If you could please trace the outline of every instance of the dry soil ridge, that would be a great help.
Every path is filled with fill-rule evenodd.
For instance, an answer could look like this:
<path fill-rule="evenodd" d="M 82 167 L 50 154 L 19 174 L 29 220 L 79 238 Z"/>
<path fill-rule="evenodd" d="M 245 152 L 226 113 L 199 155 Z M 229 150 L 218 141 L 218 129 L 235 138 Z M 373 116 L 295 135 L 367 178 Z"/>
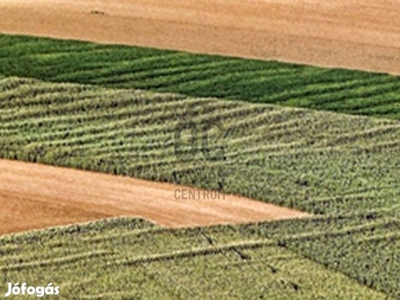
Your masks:
<path fill-rule="evenodd" d="M 202 198 L 182 200 L 182 191 L 189 188 L 170 184 L 153 182 L 126 177 L 44 165 L 6 160 L 0 160 L 0 234 L 4 234 L 88 221 L 105 218 L 123 216 L 135 216 L 143 218 L 165 227 L 173 228 L 254 222 L 289 218 L 306 217 L 305 213 L 232 195 L 219 195 L 215 200 Z"/>
<path fill-rule="evenodd" d="M 154 0 L 81 0 L 77 1 L 61 0 L 0 0 L 0 32 L 94 41 L 105 43 L 127 44 L 244 57 L 260 58 L 325 66 L 346 68 L 400 74 L 400 2 L 393 0 L 332 0 L 328 1 L 306 0 L 170 0 L 166 1 Z"/>

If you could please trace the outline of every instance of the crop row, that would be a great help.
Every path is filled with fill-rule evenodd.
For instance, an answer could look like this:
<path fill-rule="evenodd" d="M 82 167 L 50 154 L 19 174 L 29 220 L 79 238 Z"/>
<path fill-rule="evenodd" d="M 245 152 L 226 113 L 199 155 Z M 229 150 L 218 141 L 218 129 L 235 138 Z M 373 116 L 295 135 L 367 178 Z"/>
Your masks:
<path fill-rule="evenodd" d="M 71 84 L 44 83 L 33 79 L 3 78 L 0 82 L 0 157 L 60 165 L 220 190 L 298 208 L 314 213 L 336 213 L 391 207 L 396 204 L 399 191 L 399 149 L 400 127 L 398 122 L 307 110 L 241 102 L 230 102 L 216 99 L 192 98 L 180 95 L 155 93 L 132 90 L 117 90 Z M 16 95 L 15 99 L 7 100 L 8 95 Z"/>
<path fill-rule="evenodd" d="M 399 119 L 399 92 L 400 86 L 399 77 L 389 75 L 337 69 L 326 69 L 307 66 L 266 61 L 250 60 L 135 47 L 104 45 L 82 42 L 56 40 L 32 37 L 0 35 L 0 72 L 7 76 L 31 77 L 47 81 L 91 84 L 105 87 L 141 89 L 154 91 L 179 93 L 195 97 L 215 97 L 265 103 L 274 103 L 287 106 L 301 107 L 363 115 Z"/>
<path fill-rule="evenodd" d="M 9 253 L 1 256 L 0 267 L 5 280 L 37 282 L 51 282 L 60 287 L 61 294 L 73 298 L 105 299 L 150 298 L 157 296 L 161 299 L 201 299 L 217 297 L 223 299 L 389 299 L 388 295 L 396 296 L 390 289 L 381 289 L 374 286 L 370 289 L 342 274 L 329 269 L 282 246 L 283 240 L 266 238 L 265 234 L 277 235 L 273 228 L 279 223 L 264 224 L 240 226 L 219 226 L 208 228 L 196 228 L 175 230 L 150 227 L 138 220 L 123 219 L 106 222 L 98 222 L 85 225 L 74 225 L 69 231 L 67 227 L 0 238 L 0 251 L 18 245 L 19 253 Z M 282 229 L 290 225 L 300 225 L 290 221 L 277 226 Z M 299 230 L 304 230 L 305 226 L 299 226 Z M 32 244 L 32 240 L 41 241 Z"/>
<path fill-rule="evenodd" d="M 336 216 L 313 218 L 306 220 L 296 220 L 245 226 L 242 231 L 256 233 L 277 241 L 279 245 L 312 259 L 332 270 L 339 271 L 376 290 L 383 291 L 396 299 L 400 298 L 400 292 L 398 288 L 400 284 L 399 274 L 400 270 L 400 237 L 397 233 L 400 229 L 400 218 L 380 211 L 371 211 L 364 214 L 353 214 L 346 216 Z"/>

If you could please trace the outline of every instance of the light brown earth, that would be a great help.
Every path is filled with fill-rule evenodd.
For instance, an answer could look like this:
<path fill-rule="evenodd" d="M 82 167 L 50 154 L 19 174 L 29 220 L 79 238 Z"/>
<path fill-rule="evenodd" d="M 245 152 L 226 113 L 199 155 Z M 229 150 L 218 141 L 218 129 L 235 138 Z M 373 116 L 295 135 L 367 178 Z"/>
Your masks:
<path fill-rule="evenodd" d="M 152 182 L 125 177 L 85 171 L 14 161 L 0 160 L 0 235 L 28 230 L 94 220 L 104 218 L 122 216 L 137 216 L 166 227 L 173 228 L 222 224 L 233 224 L 290 218 L 307 217 L 305 213 L 232 195 L 214 194 L 214 199 L 203 191 L 193 199 L 188 199 L 191 188 L 169 184 Z"/>
<path fill-rule="evenodd" d="M 400 2 L 393 0 L 334 0 L 328 1 L 306 0 L 165 0 L 0 0 L 0 32 L 94 41 L 105 43 L 128 44 L 246 57 L 281 60 L 333 67 L 340 67 L 400 74 Z M 308 216 L 307 214 L 231 195 L 220 196 L 217 200 L 194 199 L 190 200 L 176 199 L 176 191 L 189 190 L 182 187 L 102 174 L 9 161 L 0 161 L 0 234 L 15 232 L 123 215 L 138 216 L 168 227 L 199 226 L 229 223 L 239 223 Z"/>
<path fill-rule="evenodd" d="M 339 67 L 378 71 L 400 74 L 400 1 L 394 0 L 196 0 L 0 0 L 0 32 L 66 38 L 111 43 L 130 44 L 237 56 L 279 60 L 334 67 Z"/>

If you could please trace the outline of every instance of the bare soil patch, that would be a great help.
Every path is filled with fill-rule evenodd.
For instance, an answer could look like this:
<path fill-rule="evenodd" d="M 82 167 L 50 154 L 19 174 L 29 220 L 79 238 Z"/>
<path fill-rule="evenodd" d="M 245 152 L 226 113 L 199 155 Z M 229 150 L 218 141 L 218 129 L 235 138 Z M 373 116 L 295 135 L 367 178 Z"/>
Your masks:
<path fill-rule="evenodd" d="M 165 1 L 153 0 L 81 0 L 77 1 L 63 0 L 1 0 L 0 5 L 0 32 L 94 41 L 106 43 L 128 44 L 209 53 L 295 62 L 332 67 L 339 67 L 400 74 L 400 2 L 393 0 L 334 0 L 328 1 L 306 0 L 198 0 L 194 1 L 174 0 Z"/>
<path fill-rule="evenodd" d="M 196 199 L 182 199 L 184 190 L 189 191 L 188 187 L 159 183 L 112 175 L 15 161 L 0 160 L 0 234 L 4 234 L 61 225 L 119 216 L 135 216 L 143 218 L 165 227 L 173 228 L 254 222 L 291 218 L 305 217 L 309 214 L 232 195 L 220 195 L 214 199 L 202 192 L 196 194 Z"/>

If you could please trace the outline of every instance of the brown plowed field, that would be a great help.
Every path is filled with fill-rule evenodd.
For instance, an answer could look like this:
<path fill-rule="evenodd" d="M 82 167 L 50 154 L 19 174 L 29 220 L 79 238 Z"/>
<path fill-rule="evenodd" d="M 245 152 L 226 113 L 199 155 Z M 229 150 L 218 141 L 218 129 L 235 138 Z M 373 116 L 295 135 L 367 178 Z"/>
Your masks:
<path fill-rule="evenodd" d="M 335 66 L 400 74 L 400 1 L 394 0 L 197 0 L 0 0 L 0 32 L 75 39 L 112 43 L 130 44 L 237 56 L 272 59 L 326 66 Z"/>
<path fill-rule="evenodd" d="M 95 41 L 105 43 L 128 44 L 237 56 L 298 62 L 333 67 L 351 68 L 400 74 L 400 2 L 393 0 L 333 0 L 329 1 L 303 0 L 178 0 L 161 1 L 155 0 L 0 0 L 0 32 Z M 194 199 L 189 200 L 175 199 L 187 188 L 104 174 L 9 161 L 0 161 L 0 234 L 124 215 L 138 216 L 168 227 L 199 226 L 228 223 L 238 223 L 307 216 L 307 214 L 231 195 L 220 196 L 216 200 Z"/>
<path fill-rule="evenodd" d="M 195 194 L 196 199 L 189 199 L 189 188 L 170 184 L 158 183 L 119 176 L 20 162 L 4 160 L 0 160 L 0 234 L 2 234 L 93 220 L 101 218 L 121 216 L 137 216 L 166 227 L 202 226 L 232 223 L 241 223 L 300 217 L 306 217 L 307 214 L 289 209 L 231 195 L 213 194 L 213 198 L 202 191 Z"/>

